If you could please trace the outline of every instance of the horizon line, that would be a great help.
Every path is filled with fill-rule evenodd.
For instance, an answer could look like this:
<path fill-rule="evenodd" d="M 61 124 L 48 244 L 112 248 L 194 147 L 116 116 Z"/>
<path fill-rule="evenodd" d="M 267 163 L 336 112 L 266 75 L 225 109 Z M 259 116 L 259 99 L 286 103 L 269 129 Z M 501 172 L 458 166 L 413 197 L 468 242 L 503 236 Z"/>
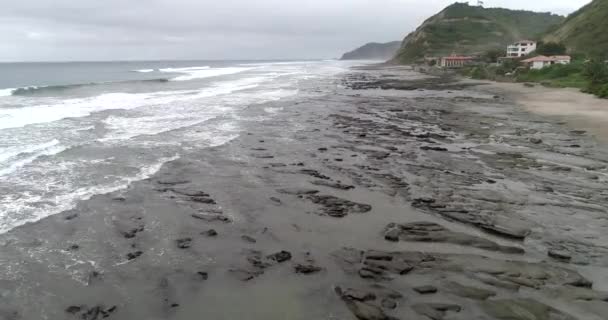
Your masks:
<path fill-rule="evenodd" d="M 267 61 L 304 61 L 327 60 L 339 60 L 339 58 L 296 58 L 288 59 L 283 58 L 279 59 L 146 59 L 142 60 L 132 59 L 103 60 L 32 60 L 28 61 L 24 60 L 6 61 L 0 61 L 0 64 L 21 63 L 104 63 L 113 62 L 117 63 L 124 62 L 169 62 L 167 61 L 176 62 L 190 62 L 197 61 L 220 62 L 243 61 L 258 61 L 262 62 Z"/>

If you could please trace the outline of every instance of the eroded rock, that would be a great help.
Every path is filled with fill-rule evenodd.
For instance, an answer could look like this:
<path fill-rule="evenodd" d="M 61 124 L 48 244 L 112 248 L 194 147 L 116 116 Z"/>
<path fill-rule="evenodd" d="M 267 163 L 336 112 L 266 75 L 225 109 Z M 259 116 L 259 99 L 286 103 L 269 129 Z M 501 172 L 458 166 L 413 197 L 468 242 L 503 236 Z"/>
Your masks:
<path fill-rule="evenodd" d="M 372 304 L 363 301 L 375 300 L 375 295 L 367 295 L 363 293 L 353 292 L 351 288 L 343 292 L 340 287 L 336 287 L 335 291 L 342 300 L 343 300 L 347 307 L 353 314 L 357 319 L 362 320 L 389 320 L 390 318 L 386 315 L 382 309 Z"/>
<path fill-rule="evenodd" d="M 415 291 L 419 293 L 424 295 L 427 294 L 432 294 L 437 292 L 438 290 L 435 286 L 425 285 L 426 286 L 421 286 L 413 288 Z"/>
<path fill-rule="evenodd" d="M 456 244 L 494 251 L 499 251 L 507 253 L 513 253 L 520 254 L 525 253 L 523 249 L 516 247 L 498 245 L 497 243 L 480 237 L 468 235 L 464 233 L 454 232 L 438 224 L 431 222 L 412 222 L 414 223 L 399 224 L 391 223 L 385 229 L 385 239 L 392 241 L 397 241 L 399 240 L 417 242 L 439 242 Z"/>
<path fill-rule="evenodd" d="M 315 265 L 309 264 L 297 264 L 294 268 L 296 273 L 303 274 L 312 274 L 317 273 L 323 270 L 324 269 L 320 267 Z"/>
<path fill-rule="evenodd" d="M 326 215 L 331 217 L 340 218 L 344 217 L 352 213 L 365 213 L 371 211 L 372 207 L 369 205 L 355 202 L 333 196 L 327 195 L 310 195 L 306 197 L 314 203 L 322 206 L 321 212 Z"/>
<path fill-rule="evenodd" d="M 445 289 L 449 292 L 456 295 L 466 298 L 477 300 L 485 300 L 491 297 L 496 295 L 496 292 L 489 290 L 475 287 L 471 286 L 466 286 L 456 282 L 450 282 L 445 285 Z"/>

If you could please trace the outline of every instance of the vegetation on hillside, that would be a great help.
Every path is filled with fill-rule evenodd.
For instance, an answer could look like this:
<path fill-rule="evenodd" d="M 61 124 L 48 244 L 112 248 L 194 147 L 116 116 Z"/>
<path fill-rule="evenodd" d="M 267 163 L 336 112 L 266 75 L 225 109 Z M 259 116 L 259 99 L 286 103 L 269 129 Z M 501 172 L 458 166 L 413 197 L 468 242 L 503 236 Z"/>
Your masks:
<path fill-rule="evenodd" d="M 589 83 L 587 87 L 583 90 L 586 92 L 592 93 L 602 98 L 608 98 L 608 65 L 602 60 L 593 60 L 585 63 L 583 71 L 584 76 L 588 79 Z"/>
<path fill-rule="evenodd" d="M 568 65 L 557 64 L 538 70 L 531 69 L 529 70 L 523 70 L 517 74 L 516 81 L 521 82 L 537 82 L 549 87 L 573 87 L 583 89 L 588 87 L 589 82 L 587 78 L 584 74 L 585 62 L 581 61 L 576 61 Z"/>
<path fill-rule="evenodd" d="M 471 6 L 465 3 L 455 3 L 427 20 L 415 31 L 407 36 L 395 59 L 399 63 L 412 63 L 426 56 L 440 56 L 454 53 L 461 54 L 474 54 L 483 52 L 493 48 L 503 50 L 509 44 L 521 39 L 538 38 L 547 30 L 563 21 L 563 17 L 547 13 L 537 13 L 528 11 L 501 9 L 503 8 L 486 8 Z"/>
<path fill-rule="evenodd" d="M 465 3 L 453 4 L 424 22 L 417 30 L 406 37 L 394 61 L 407 64 L 419 62 L 422 58 L 444 56 L 452 53 L 474 55 L 480 58 L 477 64 L 461 69 L 461 73 L 476 79 L 487 79 L 499 81 L 533 82 L 552 87 L 574 87 L 603 98 L 608 98 L 608 16 L 608 0 L 595 0 L 566 18 L 548 13 L 538 13 L 495 8 L 472 7 Z M 537 50 L 527 58 L 539 55 L 551 56 L 569 54 L 574 59 L 570 65 L 557 64 L 538 70 L 529 69 L 520 63 L 525 58 L 509 59 L 499 64 L 499 58 L 505 55 L 506 45 L 522 39 L 539 40 Z"/>
<path fill-rule="evenodd" d="M 563 43 L 555 42 L 538 42 L 537 47 L 535 54 L 548 56 L 557 55 L 564 55 L 567 53 L 567 49 L 565 45 Z"/>
<path fill-rule="evenodd" d="M 527 83 L 539 83 L 545 86 L 552 87 L 567 87 L 578 88 L 585 92 L 590 93 L 602 98 L 608 98 L 608 64 L 602 61 L 596 60 L 592 60 L 578 59 L 567 65 L 557 64 L 537 70 L 522 67 L 520 63 L 521 59 L 513 59 L 499 65 L 495 64 L 481 64 L 461 69 L 460 73 L 475 79 L 484 79 L 496 81 L 507 81 Z"/>
<path fill-rule="evenodd" d="M 569 52 L 576 53 L 583 53 L 590 57 L 596 57 L 602 59 L 608 58 L 608 0 L 595 0 L 583 7 L 569 16 L 564 22 L 557 27 L 553 28 L 544 38 L 545 41 L 561 42 L 565 44 Z"/>

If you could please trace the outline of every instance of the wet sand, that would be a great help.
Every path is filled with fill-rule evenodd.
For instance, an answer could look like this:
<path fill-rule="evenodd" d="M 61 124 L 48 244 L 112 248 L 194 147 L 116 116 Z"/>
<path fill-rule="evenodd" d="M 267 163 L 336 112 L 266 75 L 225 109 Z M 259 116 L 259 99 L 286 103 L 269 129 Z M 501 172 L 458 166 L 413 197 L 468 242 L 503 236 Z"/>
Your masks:
<path fill-rule="evenodd" d="M 584 131 L 557 118 L 532 113 L 520 104 L 521 92 L 446 78 L 429 78 L 395 66 L 358 68 L 327 84 L 319 84 L 315 95 L 250 107 L 240 117 L 248 119 L 240 137 L 221 147 L 197 150 L 165 165 L 157 174 L 128 188 L 81 202 L 77 208 L 13 230 L 0 236 L 0 319 L 446 319 L 507 319 L 511 320 L 604 319 L 608 305 L 608 226 L 607 205 L 608 155 L 604 144 Z M 270 119 L 258 120 L 270 112 Z"/>

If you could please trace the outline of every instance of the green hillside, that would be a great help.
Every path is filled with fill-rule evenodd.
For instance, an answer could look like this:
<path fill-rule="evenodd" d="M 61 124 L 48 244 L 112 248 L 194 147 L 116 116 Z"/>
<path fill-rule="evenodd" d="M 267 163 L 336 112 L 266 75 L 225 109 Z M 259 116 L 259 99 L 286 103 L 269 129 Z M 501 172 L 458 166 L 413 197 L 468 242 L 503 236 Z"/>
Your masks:
<path fill-rule="evenodd" d="M 560 26 L 549 32 L 544 38 L 545 41 L 558 42 L 564 43 L 570 52 L 580 53 L 607 58 L 608 50 L 608 0 L 594 0 L 594 1 L 570 15 Z"/>
<path fill-rule="evenodd" d="M 456 3 L 449 6 L 439 13 L 425 21 L 420 27 L 406 37 L 401 48 L 394 59 L 394 62 L 403 63 L 412 63 L 426 56 L 442 56 L 454 53 L 461 54 L 471 54 L 480 53 L 489 49 L 502 48 L 509 44 L 521 39 L 538 39 L 550 29 L 555 27 L 563 21 L 564 17 L 548 13 L 539 13 L 527 11 L 496 8 L 485 8 L 469 5 L 465 3 Z"/>

